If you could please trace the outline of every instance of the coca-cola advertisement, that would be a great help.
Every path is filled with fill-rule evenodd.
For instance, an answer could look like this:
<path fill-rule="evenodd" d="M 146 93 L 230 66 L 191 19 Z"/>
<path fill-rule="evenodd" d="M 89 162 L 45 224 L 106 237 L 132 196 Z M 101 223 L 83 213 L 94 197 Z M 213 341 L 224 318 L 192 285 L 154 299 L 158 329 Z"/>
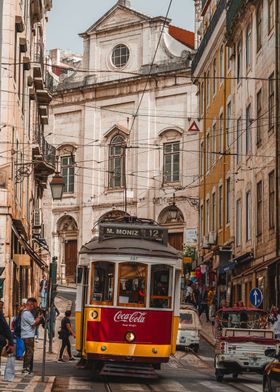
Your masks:
<path fill-rule="evenodd" d="M 88 321 L 87 326 L 87 341 L 106 342 L 110 342 L 121 343 L 125 342 L 125 333 L 128 331 L 133 331 L 136 336 L 134 343 L 143 344 L 170 344 L 172 324 L 172 311 L 157 311 L 137 309 L 121 309 L 101 308 L 101 317 L 99 322 L 93 321 Z"/>

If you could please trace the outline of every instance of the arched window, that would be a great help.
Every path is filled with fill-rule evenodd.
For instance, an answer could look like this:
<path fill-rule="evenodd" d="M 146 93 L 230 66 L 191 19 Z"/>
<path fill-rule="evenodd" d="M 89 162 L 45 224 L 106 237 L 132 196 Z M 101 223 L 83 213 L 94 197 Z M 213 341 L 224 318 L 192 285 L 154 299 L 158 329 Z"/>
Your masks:
<path fill-rule="evenodd" d="M 124 137 L 120 135 L 116 135 L 111 141 L 109 148 L 109 188 L 114 189 L 123 187 L 124 179 L 124 172 L 125 168 L 124 165 L 125 161 L 124 157 L 125 149 L 125 141 Z"/>

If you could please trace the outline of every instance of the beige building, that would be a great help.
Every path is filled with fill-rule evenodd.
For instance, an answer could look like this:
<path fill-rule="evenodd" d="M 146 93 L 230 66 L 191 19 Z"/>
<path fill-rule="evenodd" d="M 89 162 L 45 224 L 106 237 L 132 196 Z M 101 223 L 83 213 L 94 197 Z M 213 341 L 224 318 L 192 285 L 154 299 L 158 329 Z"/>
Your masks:
<path fill-rule="evenodd" d="M 264 306 L 267 307 L 279 301 L 279 276 L 278 253 L 279 245 L 276 240 L 278 229 L 276 211 L 278 211 L 277 194 L 277 187 L 276 144 L 278 131 L 276 117 L 276 100 L 277 88 L 275 80 L 276 70 L 276 40 L 275 1 L 250 1 L 240 2 L 232 1 L 227 12 L 227 28 L 228 44 L 232 52 L 231 64 L 233 73 L 236 77 L 232 84 L 232 94 L 234 106 L 232 127 L 230 131 L 234 137 L 234 148 L 235 156 L 232 155 L 234 179 L 234 229 L 235 238 L 234 259 L 235 266 L 232 271 L 233 301 L 242 300 L 249 305 L 249 292 L 254 287 L 259 287 L 264 293 Z"/>
<path fill-rule="evenodd" d="M 181 251 L 184 241 L 184 235 L 192 238 L 197 226 L 197 187 L 192 187 L 198 175 L 198 133 L 188 131 L 197 114 L 196 101 L 196 87 L 191 83 L 190 66 L 194 51 L 194 33 L 172 26 L 171 21 L 161 17 L 150 17 L 131 8 L 128 1 L 119 1 L 108 12 L 81 35 L 84 45 L 82 66 L 71 76 L 57 86 L 51 106 L 50 130 L 54 133 L 47 139 L 57 146 L 61 171 L 66 183 L 62 202 L 52 202 L 50 198 L 44 200 L 45 216 L 49 216 L 47 230 L 52 254 L 58 256 L 61 281 L 74 279 L 77 260 L 77 252 L 84 243 L 90 240 L 95 231 L 94 227 L 98 220 L 113 216 L 122 216 L 125 212 L 139 217 L 153 219 L 169 228 L 169 241 Z"/>
<path fill-rule="evenodd" d="M 44 190 L 46 188 L 48 176 L 54 172 L 55 149 L 47 143 L 44 137 L 44 128 L 48 121 L 48 107 L 51 97 L 45 88 L 44 73 L 44 57 L 46 13 L 52 8 L 52 0 L 10 0 L 0 2 L 0 60 L 1 64 L 0 91 L 0 143 L 2 147 L 0 155 L 0 262 L 1 284 L 0 297 L 4 297 L 6 313 L 12 315 L 13 307 L 23 298 L 32 295 L 39 296 L 39 283 L 48 258 L 47 247 L 43 239 L 41 209 L 41 202 Z"/>

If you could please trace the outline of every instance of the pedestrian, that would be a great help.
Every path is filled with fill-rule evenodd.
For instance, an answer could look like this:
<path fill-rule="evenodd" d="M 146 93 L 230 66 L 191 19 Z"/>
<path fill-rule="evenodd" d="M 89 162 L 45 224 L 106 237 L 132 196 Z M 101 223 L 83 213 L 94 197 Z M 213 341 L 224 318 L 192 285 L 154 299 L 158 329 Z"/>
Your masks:
<path fill-rule="evenodd" d="M 60 314 L 60 313 L 56 306 L 53 304 L 50 309 L 49 322 L 48 335 L 49 333 L 49 340 L 54 339 L 55 337 L 55 327 L 56 319 Z"/>
<path fill-rule="evenodd" d="M 7 354 L 13 354 L 14 352 L 14 340 L 9 326 L 6 320 L 5 319 L 3 311 L 4 307 L 4 303 L 5 302 L 1 301 L 3 303 L 2 310 L 1 312 L 0 310 L 0 369 L 1 367 L 1 357 L 4 346 L 6 349 Z"/>
<path fill-rule="evenodd" d="M 33 371 L 34 348 L 34 344 L 35 332 L 36 326 L 40 324 L 42 320 L 42 314 L 35 318 L 33 313 L 37 306 L 37 300 L 31 296 L 27 301 L 25 308 L 22 312 L 21 317 L 21 336 L 24 342 L 25 350 L 23 361 L 23 368 L 22 373 L 32 375 Z"/>
<path fill-rule="evenodd" d="M 200 316 L 204 313 L 205 313 L 207 322 L 209 322 L 209 314 L 208 297 L 208 292 L 209 290 L 207 286 L 203 286 L 201 289 L 200 296 L 200 301 L 199 316 Z"/>
<path fill-rule="evenodd" d="M 273 324 L 273 328 L 275 336 L 276 339 L 280 339 L 280 313 L 278 308 L 277 310 L 277 316 L 274 323 Z"/>
<path fill-rule="evenodd" d="M 15 315 L 12 319 L 11 326 L 11 330 L 13 334 L 16 345 L 16 359 L 19 360 L 23 359 L 24 351 L 24 343 L 22 338 L 21 337 L 21 314 L 24 308 L 24 306 L 20 306 L 19 304 L 16 304 L 16 310 Z"/>
<path fill-rule="evenodd" d="M 194 300 L 193 302 L 193 291 L 192 282 L 190 281 L 187 286 L 186 288 L 185 301 L 186 304 L 193 304 Z"/>
<path fill-rule="evenodd" d="M 47 304 L 47 300 L 48 286 L 48 282 L 46 276 L 47 275 L 43 275 L 43 277 L 40 283 L 40 290 L 41 306 L 42 308 L 46 308 Z"/>
<path fill-rule="evenodd" d="M 76 337 L 76 336 L 73 330 L 72 330 L 70 318 L 71 316 L 71 311 L 69 310 L 65 312 L 65 317 L 62 319 L 61 324 L 60 337 L 61 335 L 62 343 L 60 353 L 58 361 L 60 362 L 64 362 L 63 355 L 65 348 L 67 348 L 67 352 L 69 357 L 69 361 L 73 361 L 76 360 L 72 357 L 71 350 L 70 336 Z"/>

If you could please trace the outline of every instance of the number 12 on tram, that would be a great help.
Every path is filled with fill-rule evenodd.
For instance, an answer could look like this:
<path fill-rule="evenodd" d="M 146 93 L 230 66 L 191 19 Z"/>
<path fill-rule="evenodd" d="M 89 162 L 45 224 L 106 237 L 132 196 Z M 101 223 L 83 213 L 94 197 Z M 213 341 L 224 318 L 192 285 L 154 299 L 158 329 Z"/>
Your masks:
<path fill-rule="evenodd" d="M 138 224 L 128 223 L 99 223 L 99 237 L 82 246 L 78 270 L 78 284 L 76 306 L 76 348 L 88 361 L 97 364 L 109 362 L 147 364 L 152 364 L 155 368 L 159 368 L 161 363 L 168 362 L 170 355 L 176 352 L 176 340 L 179 320 L 181 265 L 181 260 L 178 256 L 178 252 L 167 243 L 167 230 L 155 224 Z"/>

